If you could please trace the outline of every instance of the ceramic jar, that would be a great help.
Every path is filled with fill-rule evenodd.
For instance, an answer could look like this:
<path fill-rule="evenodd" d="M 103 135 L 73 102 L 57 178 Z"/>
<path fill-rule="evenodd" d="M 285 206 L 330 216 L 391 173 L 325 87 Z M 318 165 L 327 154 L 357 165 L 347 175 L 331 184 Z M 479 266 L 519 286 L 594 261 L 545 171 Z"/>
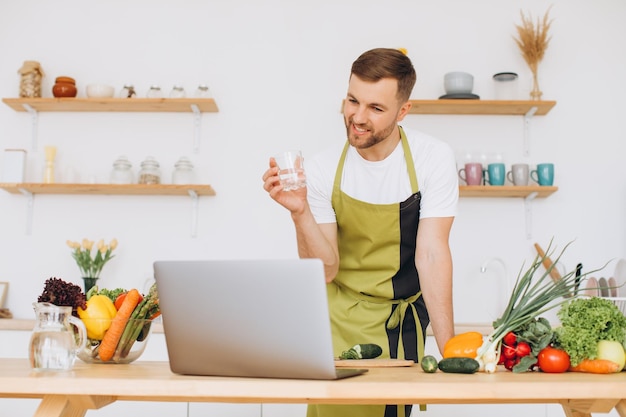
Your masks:
<path fill-rule="evenodd" d="M 58 98 L 67 97 L 76 97 L 77 93 L 77 90 L 74 78 L 64 76 L 60 76 L 55 79 L 55 83 L 52 89 L 53 95 Z"/>

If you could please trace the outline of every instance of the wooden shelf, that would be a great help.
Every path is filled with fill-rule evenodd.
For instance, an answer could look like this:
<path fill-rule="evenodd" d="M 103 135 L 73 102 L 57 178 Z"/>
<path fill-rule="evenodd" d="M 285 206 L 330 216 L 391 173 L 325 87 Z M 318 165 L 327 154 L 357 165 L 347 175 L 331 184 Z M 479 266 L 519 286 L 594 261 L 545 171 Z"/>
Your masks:
<path fill-rule="evenodd" d="M 412 106 L 410 110 L 410 114 L 445 114 L 449 115 L 453 114 L 462 115 L 527 115 L 533 108 L 537 109 L 534 115 L 545 115 L 556 105 L 556 101 L 529 101 L 487 100 L 481 100 L 444 99 L 440 100 L 411 100 Z"/>
<path fill-rule="evenodd" d="M 554 186 L 488 186 L 459 186 L 459 193 L 460 197 L 506 198 L 544 198 L 549 196 L 558 190 L 558 187 Z"/>
<path fill-rule="evenodd" d="M 219 112 L 215 99 L 209 98 L 186 98 L 176 99 L 162 98 L 158 99 L 146 98 L 25 98 L 3 98 L 3 102 L 16 111 L 24 112 L 29 110 L 28 107 L 38 112 L 195 112 L 192 106 L 196 106 L 198 112 Z"/>
<path fill-rule="evenodd" d="M 537 108 L 533 115 L 545 115 L 556 105 L 556 101 L 514 101 L 502 100 L 442 99 L 435 100 L 409 100 L 413 104 L 408 114 L 472 115 L 520 115 L 525 116 L 531 113 L 532 109 Z"/>
<path fill-rule="evenodd" d="M 192 191 L 198 196 L 215 196 L 216 194 L 212 186 L 208 185 L 193 184 L 187 185 L 161 184 L 85 184 L 79 183 L 75 184 L 65 183 L 0 183 L 0 188 L 12 194 L 67 194 L 110 195 L 153 195 L 174 196 L 176 195 L 189 196 Z"/>

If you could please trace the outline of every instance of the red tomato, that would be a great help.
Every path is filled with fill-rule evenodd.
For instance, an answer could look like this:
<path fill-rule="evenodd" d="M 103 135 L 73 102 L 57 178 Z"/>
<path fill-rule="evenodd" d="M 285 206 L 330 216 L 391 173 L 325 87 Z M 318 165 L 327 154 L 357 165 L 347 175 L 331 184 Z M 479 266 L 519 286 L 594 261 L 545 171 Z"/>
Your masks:
<path fill-rule="evenodd" d="M 519 342 L 515 348 L 516 356 L 520 358 L 529 355 L 531 352 L 531 348 L 529 344 L 525 342 Z"/>
<path fill-rule="evenodd" d="M 118 311 L 119 310 L 125 298 L 126 298 L 127 292 L 124 292 L 119 295 L 114 302 L 115 307 Z M 139 300 L 140 303 L 143 299 L 143 296 L 140 295 Z"/>
<path fill-rule="evenodd" d="M 567 371 L 570 366 L 570 357 L 564 350 L 555 348 L 550 345 L 539 352 L 538 357 L 538 364 L 540 371 L 548 373 L 562 373 Z"/>

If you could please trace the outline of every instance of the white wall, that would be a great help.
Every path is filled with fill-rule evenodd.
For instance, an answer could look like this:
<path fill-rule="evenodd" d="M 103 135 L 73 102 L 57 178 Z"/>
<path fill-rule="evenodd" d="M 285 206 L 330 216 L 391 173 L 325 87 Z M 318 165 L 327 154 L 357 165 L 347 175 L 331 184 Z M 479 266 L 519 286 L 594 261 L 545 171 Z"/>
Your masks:
<path fill-rule="evenodd" d="M 28 181 L 40 182 L 44 144 L 58 146 L 57 170 L 60 182 L 69 170 L 75 170 L 85 182 L 92 177 L 106 182 L 114 158 L 125 153 L 137 167 L 144 156 L 153 155 L 161 162 L 166 180 L 177 157 L 187 155 L 195 163 L 201 182 L 213 184 L 218 196 L 201 199 L 197 238 L 190 237 L 191 202 L 185 197 L 95 196 L 36 196 L 31 235 L 26 235 L 26 198 L 0 191 L 0 281 L 10 281 L 7 305 L 17 318 L 32 318 L 31 304 L 40 293 L 46 279 L 53 276 L 80 283 L 80 276 L 65 240 L 117 238 L 120 243 L 115 257 L 104 269 L 101 286 L 142 286 L 151 275 L 152 261 L 162 258 L 263 258 L 296 256 L 294 233 L 288 213 L 264 195 L 260 178 L 273 151 L 300 147 L 307 156 L 345 138 L 339 108 L 345 93 L 351 63 L 362 51 L 379 46 L 407 48 L 419 74 L 413 98 L 434 99 L 443 93 L 443 73 L 454 70 L 470 71 L 475 77 L 475 92 L 485 99 L 493 98 L 491 75 L 503 71 L 519 72 L 526 98 L 530 75 L 512 39 L 520 19 L 520 2 L 508 0 L 420 1 L 319 0 L 314 2 L 234 0 L 203 2 L 190 0 L 80 1 L 26 0 L 0 3 L 0 97 L 17 97 L 19 79 L 17 71 L 24 60 L 39 60 L 45 69 L 44 95 L 50 97 L 54 78 L 63 74 L 76 78 L 82 96 L 86 83 L 107 82 L 119 88 L 131 81 L 143 95 L 150 84 L 159 84 L 167 92 L 174 83 L 182 83 L 190 94 L 200 82 L 209 84 L 221 111 L 203 116 L 200 153 L 192 153 L 192 116 L 187 114 L 77 113 L 40 113 L 38 150 L 30 149 L 31 117 L 0 104 L 0 148 L 28 149 Z M 534 256 L 534 241 L 546 246 L 553 237 L 558 248 L 575 239 L 563 259 L 569 271 L 580 261 L 590 270 L 613 258 L 626 256 L 626 179 L 623 172 L 626 144 L 623 125 L 626 61 L 626 3 L 614 0 L 535 0 L 523 2 L 524 11 L 540 17 L 552 5 L 552 41 L 540 69 L 540 83 L 545 99 L 558 101 L 548 116 L 533 118 L 529 157 L 523 157 L 521 116 L 408 116 L 403 124 L 442 137 L 459 152 L 502 153 L 506 163 L 554 161 L 559 192 L 532 203 L 531 238 L 526 235 L 524 204 L 522 199 L 462 199 L 452 235 L 457 322 L 491 321 L 497 312 L 497 297 L 504 293 L 497 281 L 505 268 L 493 262 L 487 274 L 479 274 L 480 264 L 493 257 L 504 260 L 510 281 Z M 603 274 L 609 276 L 615 265 L 611 264 Z"/>

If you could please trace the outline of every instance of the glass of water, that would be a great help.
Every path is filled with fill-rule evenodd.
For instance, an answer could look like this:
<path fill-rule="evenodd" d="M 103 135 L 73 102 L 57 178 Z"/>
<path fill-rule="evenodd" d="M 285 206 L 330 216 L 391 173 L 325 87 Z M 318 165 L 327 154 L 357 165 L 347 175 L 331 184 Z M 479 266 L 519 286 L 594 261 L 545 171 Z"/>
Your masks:
<path fill-rule="evenodd" d="M 301 151 L 294 150 L 282 152 L 274 156 L 274 157 L 279 168 L 279 177 L 284 191 L 290 191 L 306 186 L 306 182 L 304 172 L 303 159 Z"/>

